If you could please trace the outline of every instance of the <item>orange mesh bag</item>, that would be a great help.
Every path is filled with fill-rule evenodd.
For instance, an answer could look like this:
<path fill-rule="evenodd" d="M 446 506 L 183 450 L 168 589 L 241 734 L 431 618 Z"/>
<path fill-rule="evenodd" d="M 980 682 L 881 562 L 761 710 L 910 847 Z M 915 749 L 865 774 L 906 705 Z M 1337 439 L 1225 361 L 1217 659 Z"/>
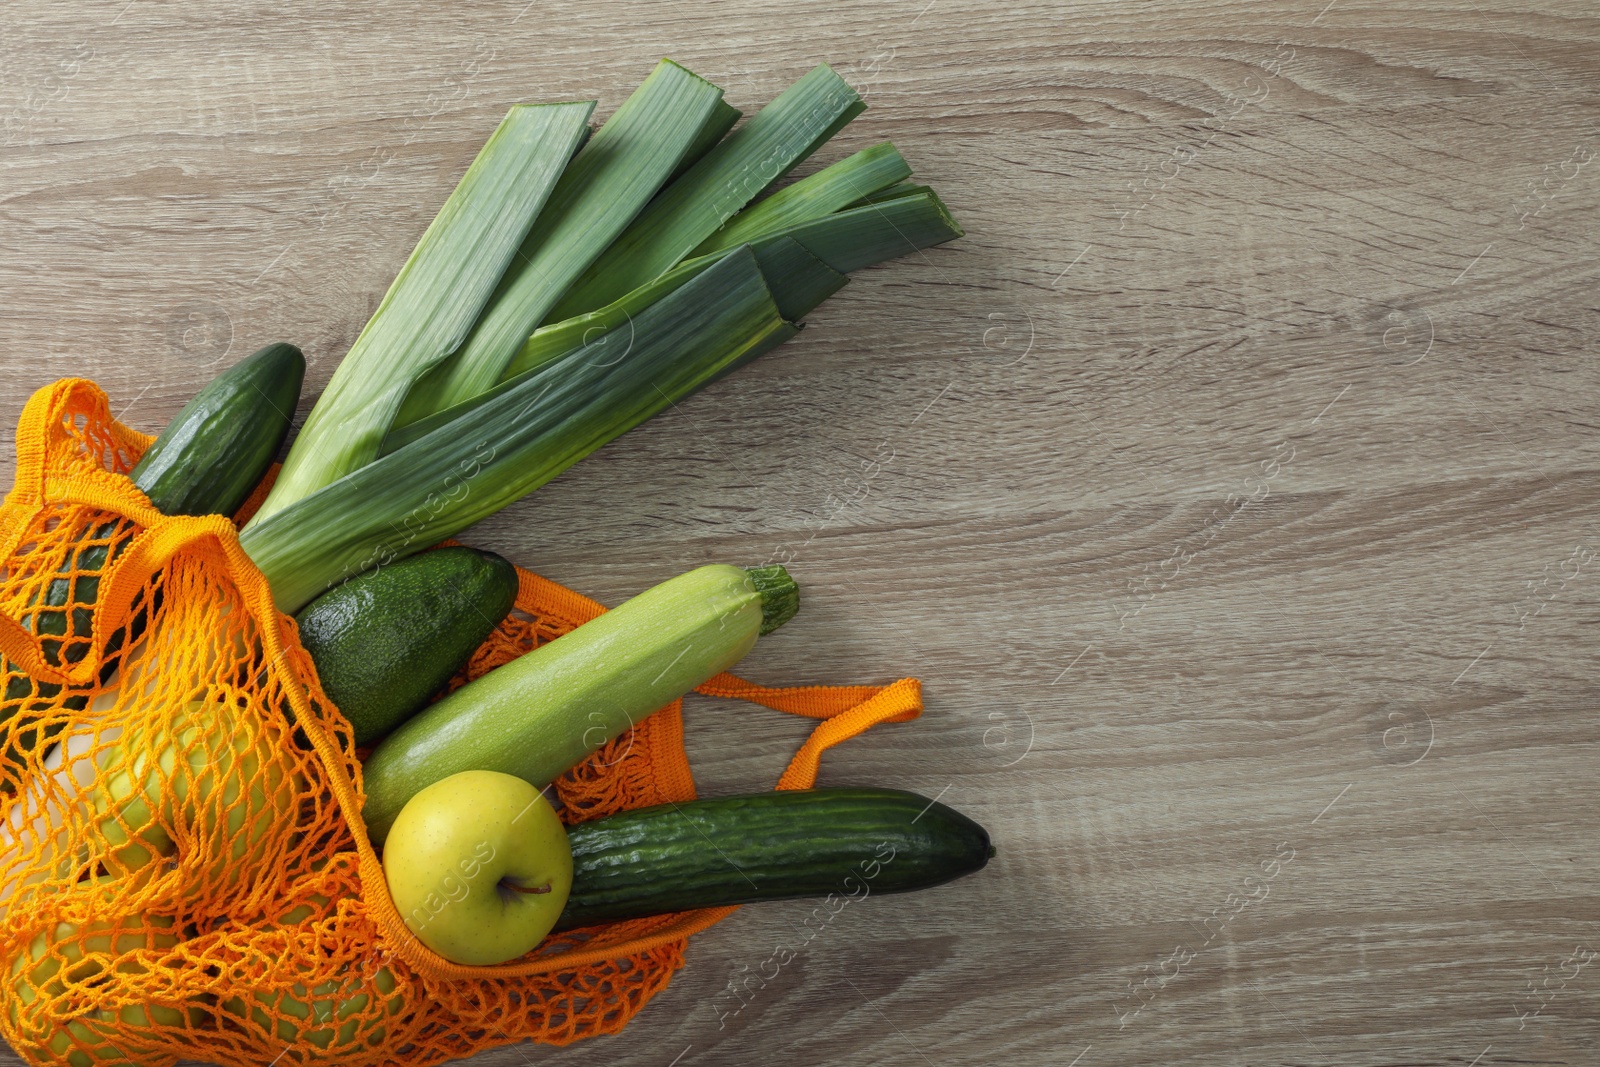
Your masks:
<path fill-rule="evenodd" d="M 104 394 L 88 381 L 66 380 L 37 393 L 19 424 L 17 484 L 0 509 L 0 637 L 8 717 L 0 728 L 0 1032 L 33 1063 L 169 1065 L 182 1058 L 254 1067 L 270 1062 L 424 1066 L 523 1039 L 559 1044 L 620 1029 L 682 964 L 687 937 L 731 913 L 726 907 L 556 934 L 522 960 L 496 967 L 460 967 L 429 952 L 402 924 L 361 821 L 361 773 L 348 724 L 322 694 L 308 656 L 224 517 L 162 517 L 124 475 L 150 440 L 111 419 Z M 681 705 L 673 704 L 642 722 L 556 784 L 569 822 L 696 795 L 682 743 Z M 911 720 L 921 712 L 918 686 L 766 689 L 723 674 L 701 690 L 823 720 L 779 781 L 780 789 L 811 786 L 823 750 L 879 722 Z M 601 613 L 598 603 L 523 571 L 516 612 L 477 652 L 462 678 L 475 677 Z"/>

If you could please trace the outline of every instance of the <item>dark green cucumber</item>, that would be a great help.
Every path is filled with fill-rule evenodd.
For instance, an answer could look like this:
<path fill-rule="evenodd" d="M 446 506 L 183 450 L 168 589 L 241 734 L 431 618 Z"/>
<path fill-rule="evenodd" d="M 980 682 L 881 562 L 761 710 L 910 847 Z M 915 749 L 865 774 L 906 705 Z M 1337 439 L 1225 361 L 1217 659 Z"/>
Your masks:
<path fill-rule="evenodd" d="M 363 574 L 324 593 L 298 613 L 299 637 L 316 665 L 323 690 L 351 723 L 357 745 L 367 747 L 383 737 L 433 698 L 512 609 L 520 580 L 514 567 L 497 554 L 461 547 L 448 547 L 420 554 Z"/>
<path fill-rule="evenodd" d="M 220 373 L 199 392 L 149 447 L 130 473 L 130 478 L 164 514 L 234 514 L 263 478 L 289 430 L 304 376 L 305 358 L 296 346 L 280 343 L 267 346 Z M 62 576 L 49 581 L 25 623 L 40 637 L 45 660 L 53 665 L 75 662 L 87 653 L 101 571 L 127 539 L 131 524 L 116 518 L 89 529 L 69 552 L 59 569 Z M 37 682 L 11 663 L 0 661 L 6 684 L 0 702 L 0 723 L 54 701 L 60 687 Z M 18 724 L 5 745 L 5 759 L 17 760 L 44 741 L 33 726 Z M 82 698 L 73 697 L 69 707 L 86 706 Z"/>
<path fill-rule="evenodd" d="M 946 806 L 910 792 L 873 788 L 823 788 L 720 798 L 635 809 L 567 828 L 574 866 L 573 887 L 555 930 L 709 907 L 831 895 L 844 899 L 933 887 L 983 868 L 994 851 L 984 827 Z"/>
<path fill-rule="evenodd" d="M 305 368 L 303 353 L 292 344 L 276 343 L 262 348 L 221 373 L 197 393 L 142 456 L 129 475 L 157 509 L 167 515 L 234 515 L 261 481 L 289 431 L 302 386 Z"/>

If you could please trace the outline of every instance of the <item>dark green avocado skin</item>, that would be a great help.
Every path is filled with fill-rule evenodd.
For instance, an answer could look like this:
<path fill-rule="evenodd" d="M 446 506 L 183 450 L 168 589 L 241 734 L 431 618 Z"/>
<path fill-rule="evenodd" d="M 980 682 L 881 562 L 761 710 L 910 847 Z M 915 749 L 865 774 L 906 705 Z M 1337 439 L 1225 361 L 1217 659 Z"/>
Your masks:
<path fill-rule="evenodd" d="M 362 574 L 320 596 L 296 616 L 301 641 L 313 659 L 324 692 L 352 724 L 356 746 L 371 746 L 423 707 L 445 686 L 513 607 L 518 585 L 516 568 L 496 554 L 463 547 L 449 547 L 426 552 Z"/>

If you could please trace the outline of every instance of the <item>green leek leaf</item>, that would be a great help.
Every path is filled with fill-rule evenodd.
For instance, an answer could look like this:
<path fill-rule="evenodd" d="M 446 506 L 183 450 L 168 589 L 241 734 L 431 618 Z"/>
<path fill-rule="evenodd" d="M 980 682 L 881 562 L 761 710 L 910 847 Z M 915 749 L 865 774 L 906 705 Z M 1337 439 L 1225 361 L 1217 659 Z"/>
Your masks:
<path fill-rule="evenodd" d="M 700 139 L 703 130 L 727 117 L 716 110 L 723 91 L 670 60 L 664 60 L 593 136 L 567 167 L 484 313 L 449 363 L 435 393 L 414 392 L 409 414 L 439 410 L 466 400 L 499 382 L 513 355 L 575 279 L 622 233 Z"/>
<path fill-rule="evenodd" d="M 846 274 L 885 260 L 909 254 L 962 236 L 963 232 L 935 193 L 930 190 L 840 212 L 784 230 L 780 235 L 792 238 L 835 271 Z"/>
<path fill-rule="evenodd" d="M 859 152 L 785 188 L 746 208 L 698 246 L 692 255 L 701 255 L 740 244 L 831 213 L 904 179 L 911 174 L 909 166 L 892 144 L 884 143 Z"/>
<path fill-rule="evenodd" d="M 931 189 L 916 186 L 917 190 L 893 200 L 833 214 L 747 244 L 755 255 L 777 306 L 787 320 L 800 320 L 846 282 L 845 273 L 957 238 L 963 232 Z M 673 292 L 730 254 L 725 250 L 685 262 L 602 309 L 541 328 L 530 337 L 509 367 L 507 381 L 576 354 L 601 361 L 629 348 L 639 335 L 635 319 L 641 311 Z M 492 394 L 487 393 L 420 421 L 393 429 L 384 442 L 383 453 L 391 452 L 472 410 Z"/>
<path fill-rule="evenodd" d="M 483 148 L 403 266 L 377 310 L 338 367 L 290 451 L 274 487 L 251 524 L 255 526 L 374 459 L 394 417 L 416 378 L 457 348 L 485 304 L 561 174 L 584 131 L 594 102 L 514 106 Z"/>
<path fill-rule="evenodd" d="M 753 251 L 777 306 L 786 319 L 798 321 L 845 283 L 845 273 L 960 237 L 963 232 L 931 189 L 915 186 L 915 191 L 891 201 L 830 215 L 754 241 L 747 246 Z M 636 315 L 728 255 L 725 250 L 685 262 L 602 309 L 541 328 L 532 335 L 510 364 L 507 380 L 578 353 L 592 359 L 612 358 L 632 345 L 637 337 Z M 471 410 L 492 394 L 486 393 L 442 412 L 392 430 L 381 449 L 386 455 Z"/>
<path fill-rule="evenodd" d="M 727 256 L 729 250 L 687 262 L 603 309 L 537 330 L 527 341 L 500 385 L 467 401 L 392 430 L 383 443 L 382 453 L 387 455 L 478 408 L 522 379 L 557 360 L 578 357 L 598 361 L 623 358 L 637 341 L 640 312 L 687 283 Z M 829 268 L 792 239 L 778 235 L 750 245 L 780 314 L 789 321 L 800 318 L 845 284 L 848 278 Z"/>
<path fill-rule="evenodd" d="M 589 453 L 796 331 L 773 304 L 754 254 L 741 247 L 638 314 L 638 339 L 621 358 L 560 360 L 519 379 L 461 420 L 454 421 L 359 469 L 245 531 L 240 542 L 267 577 L 280 610 L 291 613 L 337 581 L 428 548 L 540 486 Z"/>
<path fill-rule="evenodd" d="M 847 209 L 874 203 L 882 203 L 895 199 L 933 192 L 929 186 L 906 181 L 875 192 L 865 196 L 847 205 Z"/>
<path fill-rule="evenodd" d="M 605 306 L 668 271 L 766 187 L 804 159 L 866 107 L 858 95 L 829 66 L 818 65 L 745 124 L 727 136 L 675 182 L 666 188 L 588 269 L 554 309 L 549 320 L 558 322 Z"/>
<path fill-rule="evenodd" d="M 601 309 L 539 329 L 529 338 L 508 369 L 507 376 L 523 373 L 583 346 L 598 351 L 602 346 L 619 344 L 618 331 L 627 326 L 640 311 L 693 278 L 726 255 L 727 250 L 685 262 Z M 845 284 L 848 279 L 822 262 L 794 240 L 778 235 L 751 244 L 775 304 L 786 319 L 798 320 Z"/>
<path fill-rule="evenodd" d="M 842 272 L 837 271 L 812 253 L 802 243 L 782 234 L 776 234 L 750 243 L 780 312 L 791 321 L 800 320 L 847 283 L 848 277 Z"/>
<path fill-rule="evenodd" d="M 716 106 L 669 180 L 674 181 L 695 164 L 721 140 L 742 116 L 743 112 L 720 99 Z"/>

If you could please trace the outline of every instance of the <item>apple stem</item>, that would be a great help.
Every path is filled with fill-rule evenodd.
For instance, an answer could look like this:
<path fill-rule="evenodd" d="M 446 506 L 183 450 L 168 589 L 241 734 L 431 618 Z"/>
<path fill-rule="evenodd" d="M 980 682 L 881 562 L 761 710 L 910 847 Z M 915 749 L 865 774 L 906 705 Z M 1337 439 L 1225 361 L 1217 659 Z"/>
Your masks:
<path fill-rule="evenodd" d="M 526 894 L 544 894 L 552 892 L 553 886 L 547 882 L 544 886 L 534 887 L 525 887 L 508 881 L 503 883 L 509 888 L 518 892 Z"/>

